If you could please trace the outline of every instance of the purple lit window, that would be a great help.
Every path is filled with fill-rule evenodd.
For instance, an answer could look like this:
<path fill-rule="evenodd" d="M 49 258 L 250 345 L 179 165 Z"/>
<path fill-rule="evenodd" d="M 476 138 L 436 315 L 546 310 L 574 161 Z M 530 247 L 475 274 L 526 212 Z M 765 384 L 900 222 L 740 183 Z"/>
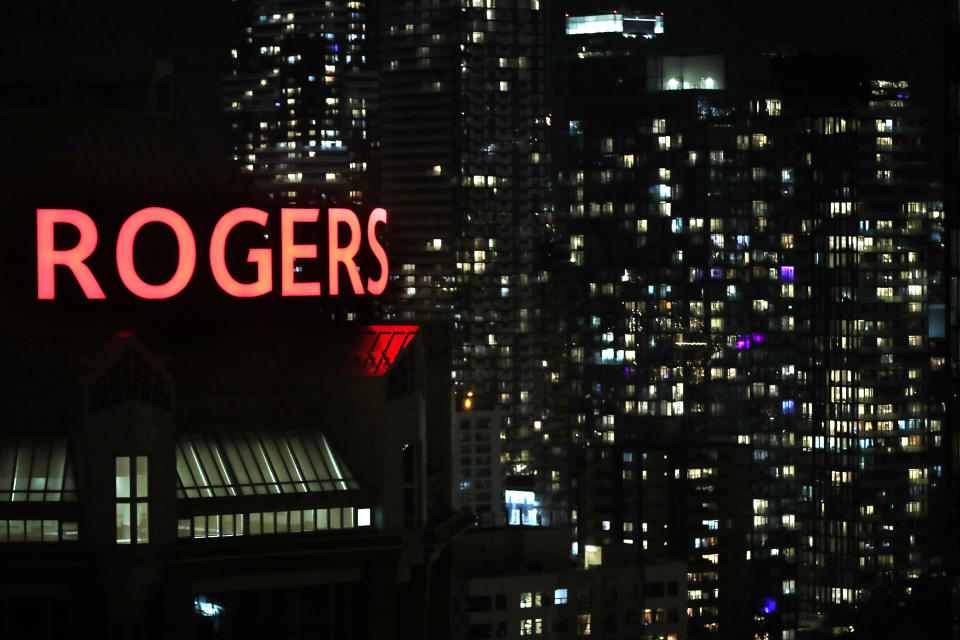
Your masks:
<path fill-rule="evenodd" d="M 715 279 L 722 278 L 723 276 L 723 270 L 720 268 L 711 268 L 710 271 L 710 277 Z"/>
<path fill-rule="evenodd" d="M 751 336 L 752 343 L 760 344 L 764 343 L 766 339 L 764 335 L 759 333 L 753 333 Z"/>
<path fill-rule="evenodd" d="M 751 344 L 750 337 L 748 336 L 742 336 L 737 339 L 736 343 L 736 347 L 738 350 L 749 349 Z"/>
<path fill-rule="evenodd" d="M 765 598 L 764 607 L 763 605 L 762 612 L 768 614 L 772 613 L 776 611 L 777 605 L 776 601 L 769 598 Z"/>
<path fill-rule="evenodd" d="M 781 266 L 780 271 L 780 276 L 782 281 L 787 282 L 794 282 L 794 266 Z"/>
<path fill-rule="evenodd" d="M 782 414 L 793 414 L 795 410 L 794 400 L 782 400 Z"/>

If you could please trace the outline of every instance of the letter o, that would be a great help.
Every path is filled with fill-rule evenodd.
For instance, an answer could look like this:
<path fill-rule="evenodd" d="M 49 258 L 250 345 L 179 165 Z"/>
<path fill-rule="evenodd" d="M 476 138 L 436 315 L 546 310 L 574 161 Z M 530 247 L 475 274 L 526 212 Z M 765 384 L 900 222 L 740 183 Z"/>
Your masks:
<path fill-rule="evenodd" d="M 191 279 L 196 265 L 196 248 L 194 235 L 187 222 L 177 212 L 161 207 L 147 207 L 133 214 L 123 224 L 118 234 L 116 252 L 118 273 L 125 287 L 136 296 L 147 299 L 165 299 L 176 295 L 184 289 Z M 136 273 L 133 256 L 133 247 L 136 236 L 142 227 L 150 222 L 159 222 L 171 228 L 176 236 L 179 250 L 177 269 L 171 279 L 163 285 L 152 285 L 143 281 Z"/>

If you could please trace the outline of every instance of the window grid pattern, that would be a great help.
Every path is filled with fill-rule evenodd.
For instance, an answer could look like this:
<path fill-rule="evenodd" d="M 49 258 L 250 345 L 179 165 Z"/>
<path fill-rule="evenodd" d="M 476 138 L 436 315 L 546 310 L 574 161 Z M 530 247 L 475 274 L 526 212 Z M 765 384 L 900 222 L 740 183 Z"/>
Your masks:
<path fill-rule="evenodd" d="M 73 466 L 69 455 L 66 438 L 19 438 L 0 441 L 0 502 L 47 502 L 76 501 L 77 495 Z"/>
<path fill-rule="evenodd" d="M 115 461 L 115 487 L 116 543 L 121 544 L 149 544 L 149 505 L 148 456 L 116 456 Z"/>
<path fill-rule="evenodd" d="M 42 520 L 36 519 L 29 520 L 0 520 L 0 543 L 13 543 L 24 542 L 28 543 L 41 542 L 45 543 L 68 542 L 74 542 L 78 540 L 78 523 L 47 519 Z"/>
<path fill-rule="evenodd" d="M 302 510 L 232 514 L 204 514 L 178 520 L 178 539 L 203 539 L 257 535 L 292 534 L 366 527 L 371 525 L 371 508 L 334 507 Z"/>
<path fill-rule="evenodd" d="M 334 454 L 323 433 L 290 433 L 247 432 L 231 434 L 190 434 L 179 436 L 177 447 L 178 497 L 183 498 L 203 498 L 354 490 L 360 488 L 340 458 Z"/>

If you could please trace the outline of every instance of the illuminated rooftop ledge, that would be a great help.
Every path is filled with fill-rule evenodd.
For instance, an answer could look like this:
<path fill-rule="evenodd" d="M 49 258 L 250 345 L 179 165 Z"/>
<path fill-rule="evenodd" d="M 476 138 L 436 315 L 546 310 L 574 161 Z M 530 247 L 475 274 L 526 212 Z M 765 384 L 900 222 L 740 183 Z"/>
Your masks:
<path fill-rule="evenodd" d="M 340 507 L 300 509 L 290 511 L 197 515 L 190 518 L 182 518 L 178 520 L 178 539 L 205 539 L 282 534 L 296 534 L 354 529 L 371 526 L 371 507 Z"/>
<path fill-rule="evenodd" d="M 644 35 L 650 37 L 664 33 L 664 21 L 663 14 L 657 15 L 629 14 L 612 13 L 606 14 L 579 16 L 566 16 L 566 35 L 579 35 L 605 33 L 620 33 L 626 36 Z"/>
<path fill-rule="evenodd" d="M 716 90 L 720 88 L 719 83 L 711 77 L 705 77 L 701 76 L 699 80 L 695 82 L 684 80 L 674 77 L 669 78 L 665 84 L 665 89 L 670 91 L 679 90 L 704 89 L 709 90 Z"/>
<path fill-rule="evenodd" d="M 371 376 L 375 377 L 384 375 L 396 360 L 402 350 L 409 345 L 420 327 L 412 325 L 371 325 L 363 328 L 359 342 L 353 351 L 356 360 L 348 370 L 348 375 Z"/>

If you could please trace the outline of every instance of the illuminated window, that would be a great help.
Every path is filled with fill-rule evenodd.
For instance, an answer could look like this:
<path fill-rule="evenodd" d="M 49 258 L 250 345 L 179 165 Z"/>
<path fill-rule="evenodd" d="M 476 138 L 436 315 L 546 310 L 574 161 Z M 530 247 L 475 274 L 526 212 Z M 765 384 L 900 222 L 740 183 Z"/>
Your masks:
<path fill-rule="evenodd" d="M 0 520 L 0 543 L 20 543 L 24 542 L 51 543 L 62 541 L 77 541 L 77 522 L 62 522 L 58 520 L 47 520 L 31 519 L 29 520 Z"/>
<path fill-rule="evenodd" d="M 584 564 L 586 568 L 593 566 L 602 566 L 602 547 L 588 544 L 584 546 Z"/>
<path fill-rule="evenodd" d="M 520 608 L 542 607 L 542 592 L 525 592 L 521 594 L 520 604 Z"/>
<path fill-rule="evenodd" d="M 357 511 L 357 520 L 356 525 L 359 527 L 370 526 L 371 522 L 371 508 L 358 508 Z"/>
<path fill-rule="evenodd" d="M 144 544 L 149 542 L 149 509 L 147 500 L 148 496 L 148 456 L 117 456 L 115 460 L 116 534 L 116 544 Z"/>
<path fill-rule="evenodd" d="M 578 619 L 578 635 L 582 636 L 586 636 L 591 635 L 591 614 L 588 613 L 584 614 L 579 614 Z"/>
<path fill-rule="evenodd" d="M 542 633 L 542 619 L 539 618 L 535 619 L 525 619 L 520 621 L 520 636 L 541 635 Z"/>
<path fill-rule="evenodd" d="M 568 596 L 568 592 L 566 588 L 559 588 L 554 590 L 554 604 L 558 605 L 567 603 Z"/>

